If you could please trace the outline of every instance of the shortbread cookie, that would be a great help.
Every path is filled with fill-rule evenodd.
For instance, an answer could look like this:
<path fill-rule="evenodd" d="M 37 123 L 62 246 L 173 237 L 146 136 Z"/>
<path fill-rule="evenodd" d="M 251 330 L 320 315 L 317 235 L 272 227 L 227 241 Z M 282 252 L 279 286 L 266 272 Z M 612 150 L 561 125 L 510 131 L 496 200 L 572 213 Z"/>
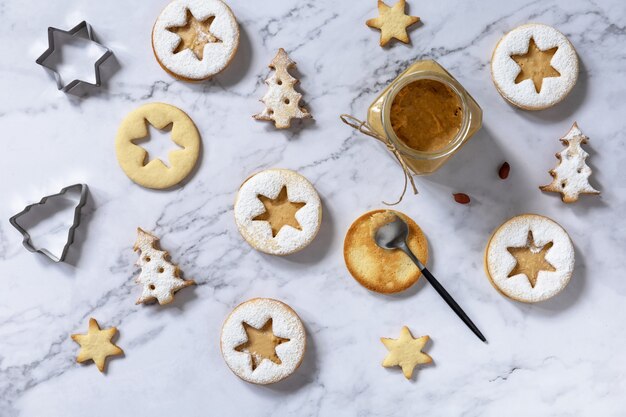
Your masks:
<path fill-rule="evenodd" d="M 321 225 L 322 213 L 321 201 L 313 185 L 301 175 L 293 171 L 285 169 L 270 169 L 258 173 L 249 178 L 242 184 L 235 201 L 234 211 L 237 227 L 244 238 L 253 248 L 266 253 L 276 255 L 286 255 L 299 251 L 308 245 L 315 237 Z"/>
<path fill-rule="evenodd" d="M 196 284 L 194 280 L 184 280 L 179 277 L 180 272 L 179 267 L 169 261 L 169 253 L 159 249 L 159 238 L 139 228 L 137 230 L 138 235 L 133 249 L 140 252 L 140 256 L 136 263 L 137 266 L 141 267 L 141 274 L 134 280 L 143 286 L 141 295 L 136 304 L 152 302 L 156 300 L 162 305 L 168 304 L 173 301 L 174 293 L 185 287 Z"/>
<path fill-rule="evenodd" d="M 389 352 L 382 364 L 383 367 L 389 367 L 400 366 L 404 375 L 408 380 L 412 377 L 415 367 L 421 364 L 427 364 L 432 362 L 432 358 L 421 351 L 429 340 L 429 336 L 422 336 L 415 339 L 406 325 L 401 330 L 399 339 L 382 338 L 380 339 Z"/>
<path fill-rule="evenodd" d="M 201 144 L 198 130 L 189 116 L 181 110 L 171 105 L 163 103 L 152 103 L 144 105 L 133 111 L 123 120 L 116 137 L 116 151 L 118 162 L 128 177 L 136 183 L 142 186 L 155 189 L 166 189 L 179 183 L 191 173 L 198 159 Z M 146 162 L 149 156 L 146 150 L 132 142 L 149 136 L 148 124 L 158 129 L 164 129 L 171 124 L 171 138 L 173 142 L 183 148 L 171 151 L 168 156 L 170 167 L 166 166 L 159 158 Z"/>
<path fill-rule="evenodd" d="M 378 0 L 378 8 L 379 16 L 366 21 L 366 25 L 372 28 L 381 30 L 380 46 L 385 46 L 390 40 L 394 38 L 404 43 L 410 42 L 407 32 L 408 27 L 418 22 L 420 18 L 416 16 L 410 16 L 405 14 L 406 5 L 404 0 L 400 0 L 391 7 L 385 4 L 382 0 Z"/>
<path fill-rule="evenodd" d="M 573 88 L 577 80 L 579 69 L 576 51 L 568 39 L 559 31 L 549 26 L 541 24 L 525 24 L 514 29 L 505 35 L 496 46 L 492 55 L 491 72 L 494 83 L 499 93 L 508 101 L 518 107 L 528 110 L 541 110 L 552 106 L 563 100 Z"/>
<path fill-rule="evenodd" d="M 295 85 L 300 81 L 289 74 L 289 69 L 294 68 L 296 64 L 293 60 L 291 60 L 283 48 L 280 48 L 277 54 L 274 58 L 269 66 L 274 72 L 265 80 L 265 84 L 268 85 L 268 91 L 261 100 L 265 104 L 265 109 L 260 113 L 253 116 L 256 120 L 273 121 L 276 128 L 281 129 L 289 128 L 291 124 L 291 119 L 306 119 L 312 117 L 306 108 L 300 106 L 300 101 L 303 95 L 295 90 Z"/>
<path fill-rule="evenodd" d="M 112 342 L 112 338 L 116 335 L 118 331 L 116 327 L 112 327 L 107 329 L 101 330 L 95 318 L 90 318 L 88 332 L 87 334 L 72 334 L 71 338 L 80 345 L 80 349 L 76 359 L 77 362 L 80 363 L 91 360 L 95 363 L 100 372 L 104 372 L 107 357 L 121 355 L 125 352 Z"/>
<path fill-rule="evenodd" d="M 277 382 L 291 375 L 299 366 L 302 361 L 306 347 L 306 335 L 304 327 L 298 315 L 287 305 L 277 300 L 261 298 L 256 298 L 245 302 L 236 307 L 228 317 L 223 326 L 221 336 L 221 348 L 222 354 L 228 366 L 237 376 L 246 381 L 257 384 L 269 384 Z"/>
<path fill-rule="evenodd" d="M 374 210 L 364 214 L 354 221 L 347 233 L 344 242 L 344 257 L 345 263 L 351 275 L 362 285 L 370 290 L 381 293 L 397 293 L 405 290 L 415 283 L 421 275 L 420 271 L 406 254 L 399 250 L 388 250 L 380 248 L 374 240 L 375 233 L 382 226 L 393 221 L 397 215 L 409 225 L 408 246 L 421 262 L 426 266 L 428 259 L 428 246 L 426 238 L 419 226 L 411 219 L 404 214 L 393 210 Z"/>
<path fill-rule="evenodd" d="M 573 245 L 566 231 L 554 221 L 546 217 L 533 214 L 525 214 L 512 218 L 499 227 L 493 234 L 487 245 L 485 253 L 485 267 L 488 278 L 497 290 L 508 297 L 521 302 L 532 303 L 547 300 L 562 291 L 568 283 L 573 273 L 575 254 Z"/>
<path fill-rule="evenodd" d="M 538 187 L 543 191 L 560 193 L 563 202 L 567 203 L 576 202 L 580 194 L 599 194 L 601 193 L 590 185 L 588 180 L 592 172 L 591 168 L 586 164 L 588 154 L 580 145 L 588 143 L 588 137 L 583 134 L 575 122 L 571 129 L 565 136 L 559 140 L 567 147 L 555 155 L 559 161 L 559 165 L 548 172 L 553 178 L 552 182 L 547 185 Z"/>
<path fill-rule="evenodd" d="M 152 45 L 155 56 L 162 68 L 173 76 L 184 81 L 199 81 L 207 79 L 225 69 L 233 58 L 237 50 L 239 42 L 239 30 L 237 22 L 230 8 L 223 2 L 219 0 L 175 0 L 166 6 L 155 22 L 152 33 Z"/>

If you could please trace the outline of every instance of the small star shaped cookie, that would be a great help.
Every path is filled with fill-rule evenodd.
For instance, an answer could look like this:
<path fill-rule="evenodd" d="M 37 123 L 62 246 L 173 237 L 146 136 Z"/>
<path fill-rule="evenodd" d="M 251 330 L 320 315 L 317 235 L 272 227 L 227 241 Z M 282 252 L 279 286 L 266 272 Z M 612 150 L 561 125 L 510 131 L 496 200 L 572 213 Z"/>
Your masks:
<path fill-rule="evenodd" d="M 391 7 L 387 6 L 382 0 L 378 0 L 378 6 L 379 16 L 375 18 L 366 21 L 367 26 L 381 30 L 380 46 L 384 46 L 393 38 L 405 43 L 410 43 L 406 28 L 418 22 L 420 18 L 416 16 L 410 16 L 405 14 L 406 0 L 400 0 Z"/>
<path fill-rule="evenodd" d="M 408 327 L 404 326 L 398 339 L 381 338 L 381 341 L 389 351 L 382 364 L 383 367 L 387 367 L 400 366 L 407 380 L 411 378 L 415 367 L 419 364 L 426 364 L 432 362 L 432 358 L 421 351 L 429 339 L 429 336 L 424 336 L 414 339 Z"/>
<path fill-rule="evenodd" d="M 115 326 L 108 329 L 101 330 L 97 322 L 94 318 L 90 318 L 88 332 L 87 334 L 74 334 L 70 337 L 81 346 L 77 357 L 76 361 L 80 363 L 90 360 L 93 360 L 100 372 L 104 371 L 107 356 L 114 356 L 123 354 L 123 350 L 110 341 L 119 332 Z"/>

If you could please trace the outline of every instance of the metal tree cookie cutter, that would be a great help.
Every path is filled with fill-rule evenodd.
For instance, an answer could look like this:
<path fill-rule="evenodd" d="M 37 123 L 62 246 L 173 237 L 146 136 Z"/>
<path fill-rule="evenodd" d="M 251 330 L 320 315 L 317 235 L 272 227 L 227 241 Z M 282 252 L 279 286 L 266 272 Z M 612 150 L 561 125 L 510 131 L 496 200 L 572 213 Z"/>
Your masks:
<path fill-rule="evenodd" d="M 43 197 L 38 203 L 34 203 L 27 206 L 20 212 L 11 217 L 9 221 L 23 236 L 23 244 L 25 248 L 31 252 L 35 252 L 43 254 L 56 263 L 64 261 L 70 246 L 73 244 L 75 231 L 80 223 L 81 209 L 85 206 L 88 194 L 88 188 L 86 184 L 75 184 L 63 188 L 60 192 Z M 57 256 L 45 248 L 37 248 L 32 244 L 30 234 L 18 223 L 18 219 L 30 211 L 34 206 L 43 205 L 50 199 L 62 196 L 69 192 L 76 190 L 80 189 L 80 197 L 74 209 L 73 221 L 71 226 L 68 231 L 67 239 L 59 256 Z"/>
<path fill-rule="evenodd" d="M 48 27 L 48 41 L 49 45 L 47 50 L 36 60 L 36 63 L 42 66 L 51 72 L 54 76 L 58 89 L 66 93 L 75 94 L 71 91 L 76 87 L 81 85 L 95 87 L 100 87 L 102 84 L 100 73 L 100 66 L 113 54 L 112 50 L 97 42 L 91 27 L 86 21 L 82 21 L 78 25 L 67 31 L 52 27 Z M 47 65 L 45 61 L 57 50 L 55 45 L 54 36 L 55 32 L 62 33 L 72 37 L 79 37 L 94 43 L 105 51 L 100 58 L 96 60 L 94 64 L 95 78 L 95 83 L 90 82 L 78 79 L 73 80 L 67 84 L 64 83 L 60 73 L 52 66 Z"/>

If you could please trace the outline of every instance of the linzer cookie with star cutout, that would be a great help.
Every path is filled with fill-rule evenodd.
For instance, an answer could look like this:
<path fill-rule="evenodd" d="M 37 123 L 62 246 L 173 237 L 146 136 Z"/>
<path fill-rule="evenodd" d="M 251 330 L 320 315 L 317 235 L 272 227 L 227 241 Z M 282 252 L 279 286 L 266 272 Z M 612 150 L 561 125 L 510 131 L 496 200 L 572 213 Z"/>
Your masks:
<path fill-rule="evenodd" d="M 557 223 L 546 217 L 533 214 L 525 214 L 511 218 L 498 228 L 493 234 L 487 245 L 485 253 L 485 268 L 488 278 L 496 289 L 507 297 L 521 302 L 532 303 L 547 300 L 562 291 L 569 282 L 573 273 L 575 256 L 573 245 L 567 232 Z"/>
<path fill-rule="evenodd" d="M 152 33 L 152 45 L 155 56 L 160 65 L 171 75 L 183 81 L 200 81 L 205 80 L 220 72 L 229 65 L 237 50 L 239 42 L 239 31 L 238 24 L 230 8 L 223 2 L 219 0 L 175 0 L 166 6 L 155 22 Z"/>
<path fill-rule="evenodd" d="M 491 72 L 494 83 L 499 93 L 512 104 L 525 110 L 541 110 L 552 106 L 563 100 L 569 93 L 577 82 L 579 67 L 576 51 L 570 41 L 560 32 L 552 27 L 541 24 L 526 24 L 516 28 L 504 35 L 495 48 L 492 57 Z"/>
<path fill-rule="evenodd" d="M 300 319 L 293 309 L 284 303 L 273 299 L 255 298 L 242 303 L 233 310 L 224 323 L 221 334 L 221 348 L 222 354 L 228 366 L 237 376 L 246 381 L 257 384 L 269 384 L 277 382 L 291 375 L 299 366 L 302 361 L 306 348 L 306 335 L 304 327 Z"/>
<path fill-rule="evenodd" d="M 248 243 L 257 250 L 274 255 L 286 255 L 299 251 L 305 247 L 315 238 L 321 224 L 322 214 L 321 202 L 316 190 L 308 180 L 296 172 L 285 169 L 270 169 L 258 173 L 247 179 L 241 186 L 235 201 L 234 212 L 237 226 L 241 234 Z"/>

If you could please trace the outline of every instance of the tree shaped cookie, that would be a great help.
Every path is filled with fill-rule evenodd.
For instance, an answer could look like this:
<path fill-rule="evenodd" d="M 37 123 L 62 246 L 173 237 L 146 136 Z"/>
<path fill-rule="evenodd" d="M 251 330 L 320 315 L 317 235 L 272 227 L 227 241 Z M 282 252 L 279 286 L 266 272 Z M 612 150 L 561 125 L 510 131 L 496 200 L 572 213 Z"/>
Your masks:
<path fill-rule="evenodd" d="M 90 360 L 93 360 L 100 372 L 104 372 L 107 357 L 111 356 L 122 355 L 124 351 L 114 344 L 111 340 L 118 332 L 117 327 L 112 327 L 107 329 L 101 330 L 95 318 L 90 318 L 88 332 L 87 334 L 74 334 L 70 337 L 81 346 L 76 361 L 80 363 Z"/>
<path fill-rule="evenodd" d="M 162 305 L 167 304 L 173 301 L 174 293 L 183 288 L 195 284 L 194 280 L 184 280 L 179 277 L 179 270 L 178 266 L 170 262 L 168 252 L 159 249 L 158 244 L 159 238 L 139 228 L 137 230 L 138 235 L 134 247 L 134 251 L 141 251 L 140 256 L 136 264 L 141 267 L 141 272 L 135 281 L 143 286 L 141 297 L 137 300 L 137 304 L 151 302 L 156 300 Z"/>
<path fill-rule="evenodd" d="M 588 143 L 588 137 L 583 134 L 575 122 L 571 129 L 564 137 L 559 140 L 567 147 L 560 152 L 556 154 L 556 158 L 560 161 L 557 167 L 549 171 L 553 179 L 550 184 L 538 187 L 543 191 L 560 193 L 563 202 L 567 203 L 576 202 L 580 194 L 597 194 L 601 193 L 590 185 L 588 180 L 592 172 L 591 168 L 586 164 L 586 159 L 589 155 L 580 145 Z"/>
<path fill-rule="evenodd" d="M 366 21 L 366 25 L 372 28 L 381 30 L 380 46 L 384 46 L 393 38 L 405 43 L 411 42 L 406 31 L 408 27 L 418 22 L 420 18 L 416 16 L 410 16 L 405 14 L 405 10 L 406 4 L 405 0 L 400 0 L 391 7 L 385 4 L 382 0 L 378 0 L 378 6 L 379 16 Z"/>
<path fill-rule="evenodd" d="M 433 358 L 421 351 L 429 340 L 429 336 L 423 336 L 416 338 L 413 337 L 408 327 L 403 326 L 399 339 L 381 338 L 381 342 L 385 345 L 389 352 L 383 362 L 383 367 L 390 367 L 397 366 L 401 367 L 404 375 L 407 379 L 411 378 L 414 370 L 417 365 L 431 363 Z"/>
<path fill-rule="evenodd" d="M 291 60 L 283 48 L 281 47 L 269 66 L 275 72 L 264 81 L 268 86 L 268 91 L 261 100 L 266 106 L 262 112 L 253 116 L 257 120 L 273 121 L 276 128 L 281 129 L 289 128 L 291 123 L 291 119 L 304 119 L 312 117 L 308 110 L 300 106 L 301 94 L 295 90 L 295 85 L 300 81 L 289 74 L 289 69 L 295 67 L 296 63 Z"/>

